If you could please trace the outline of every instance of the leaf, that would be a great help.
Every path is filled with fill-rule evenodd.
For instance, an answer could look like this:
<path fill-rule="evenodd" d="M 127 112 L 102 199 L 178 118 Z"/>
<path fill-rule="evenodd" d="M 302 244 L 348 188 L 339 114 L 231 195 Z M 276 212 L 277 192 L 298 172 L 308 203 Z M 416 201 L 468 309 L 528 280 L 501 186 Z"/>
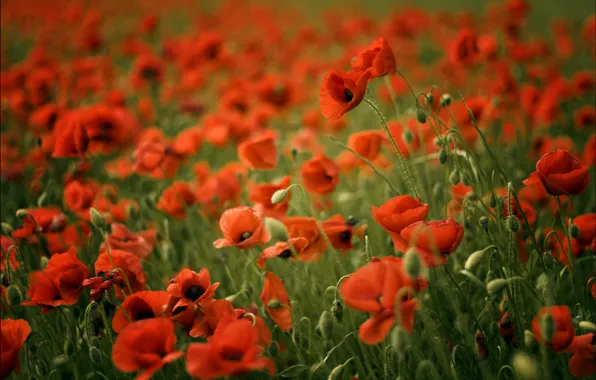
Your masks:
<path fill-rule="evenodd" d="M 287 377 L 287 378 L 296 376 L 310 367 L 301 364 L 297 364 L 286 369 L 280 373 L 279 374 L 280 377 Z"/>

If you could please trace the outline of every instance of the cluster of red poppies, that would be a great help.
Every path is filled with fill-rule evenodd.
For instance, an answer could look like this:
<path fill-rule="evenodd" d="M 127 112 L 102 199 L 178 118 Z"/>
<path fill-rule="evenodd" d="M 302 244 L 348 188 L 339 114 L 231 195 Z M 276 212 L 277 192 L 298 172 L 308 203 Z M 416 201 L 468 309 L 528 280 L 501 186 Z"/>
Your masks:
<path fill-rule="evenodd" d="M 596 300 L 596 220 L 593 178 L 596 156 L 596 82 L 594 70 L 567 67 L 578 57 L 593 64 L 596 53 L 596 15 L 576 25 L 564 20 L 552 21 L 552 41 L 528 34 L 530 4 L 524 0 L 492 2 L 483 15 L 432 12 L 406 7 L 379 21 L 343 10 L 327 16 L 324 29 L 306 25 L 300 14 L 242 1 L 226 1 L 211 13 L 197 11 L 194 29 L 183 34 L 168 32 L 168 12 L 197 10 L 182 0 L 160 4 L 125 38 L 113 21 L 138 16 L 136 6 L 99 4 L 92 10 L 71 2 L 62 7 L 37 0 L 8 2 L 1 19 L 27 39 L 40 35 L 23 59 L 9 49 L 1 49 L 0 176 L 2 183 L 1 288 L 0 379 L 20 371 L 20 351 L 27 351 L 27 376 L 48 376 L 39 340 L 54 338 L 51 329 L 67 326 L 71 364 L 108 377 L 120 372 L 138 372 L 136 379 L 148 379 L 159 372 L 178 370 L 183 357 L 187 374 L 200 379 L 244 375 L 254 370 L 291 377 L 310 370 L 313 375 L 345 353 L 351 356 L 328 374 L 335 380 L 355 357 L 347 337 L 358 330 L 358 353 L 389 340 L 397 359 L 362 358 L 356 371 L 359 378 L 375 378 L 392 365 L 406 379 L 416 355 L 403 355 L 406 344 L 399 334 L 418 334 L 434 322 L 452 327 L 460 323 L 435 307 L 438 288 L 452 288 L 453 304 L 475 321 L 474 342 L 466 342 L 466 330 L 418 345 L 418 350 L 448 350 L 457 360 L 455 345 L 474 344 L 478 362 L 503 340 L 510 348 L 531 351 L 537 343 L 554 353 L 571 354 L 566 371 L 579 378 L 596 374 L 594 308 Z M 315 310 L 334 292 L 332 311 Z M 457 373 L 456 364 L 438 362 L 442 372 Z M 87 349 L 91 366 L 73 359 Z M 354 311 L 341 323 L 344 304 Z M 347 334 L 338 342 L 331 326 Z M 35 23 L 44 18 L 42 34 Z M 486 334 L 496 325 L 496 338 Z M 315 330 L 310 319 L 321 318 Z M 545 297 L 537 296 L 534 280 Z M 100 363 L 107 354 L 113 363 Z"/>

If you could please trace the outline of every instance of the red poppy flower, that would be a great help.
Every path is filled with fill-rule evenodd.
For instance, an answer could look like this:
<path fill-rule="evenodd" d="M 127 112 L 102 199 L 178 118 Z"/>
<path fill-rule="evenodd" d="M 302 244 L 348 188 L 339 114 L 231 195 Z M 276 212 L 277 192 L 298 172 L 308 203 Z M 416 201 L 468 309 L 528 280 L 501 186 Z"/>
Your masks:
<path fill-rule="evenodd" d="M 270 359 L 259 357 L 263 350 L 258 345 L 258 334 L 251 321 L 243 318 L 224 324 L 217 328 L 214 335 L 205 343 L 194 343 L 189 345 L 186 355 L 186 370 L 193 377 L 207 380 L 218 377 L 240 375 L 255 370 L 266 368 L 271 375 L 275 375 L 275 365 Z"/>
<path fill-rule="evenodd" d="M 475 62 L 479 56 L 478 38 L 475 33 L 468 29 L 462 29 L 455 38 L 450 48 L 449 55 L 450 62 L 456 65 L 462 64 L 467 65 Z"/>
<path fill-rule="evenodd" d="M 34 271 L 29 274 L 29 288 L 27 294 L 29 301 L 22 301 L 20 305 L 27 306 L 40 306 L 44 315 L 48 313 L 54 308 L 64 303 L 61 297 L 60 290 L 48 275 L 42 271 Z"/>
<path fill-rule="evenodd" d="M 591 128 L 593 129 L 596 124 L 596 107 L 587 105 L 577 109 L 574 112 L 574 121 L 576 126 L 582 128 Z"/>
<path fill-rule="evenodd" d="M 168 214 L 177 219 L 184 219 L 186 216 L 186 208 L 194 204 L 196 199 L 194 194 L 186 183 L 182 182 L 175 182 L 163 192 L 158 202 L 157 207 L 160 210 Z"/>
<path fill-rule="evenodd" d="M 591 167 L 596 166 L 596 134 L 595 134 L 590 137 L 590 138 L 586 143 L 584 148 L 583 161 L 586 166 Z"/>
<path fill-rule="evenodd" d="M 14 369 L 17 374 L 20 368 L 19 361 L 19 351 L 27 339 L 31 331 L 31 329 L 27 321 L 21 319 L 15 320 L 7 318 L 0 320 L 0 354 L 2 358 L 0 362 L 0 378 L 4 379 L 8 377 Z"/>
<path fill-rule="evenodd" d="M 355 72 L 365 72 L 370 70 L 371 74 L 370 80 L 396 72 L 396 62 L 394 54 L 386 39 L 381 37 L 372 42 L 370 46 L 358 54 L 352 63 L 352 70 Z"/>
<path fill-rule="evenodd" d="M 414 223 L 425 219 L 430 206 L 408 195 L 401 195 L 391 199 L 379 207 L 372 206 L 371 211 L 374 220 L 389 233 L 392 238 L 396 250 L 405 253 L 408 248 L 408 243 L 401 235 L 401 231 L 408 226 Z"/>
<path fill-rule="evenodd" d="M 427 267 L 434 267 L 434 266 L 447 263 L 447 258 L 457 247 L 461 241 L 464 234 L 464 229 L 458 222 L 451 218 L 445 220 L 428 222 L 422 221 L 414 223 L 403 229 L 400 234 L 403 239 L 408 242 L 409 246 L 414 247 L 425 263 Z"/>
<path fill-rule="evenodd" d="M 301 177 L 304 183 L 306 190 L 313 193 L 322 195 L 332 193 L 339 181 L 339 171 L 337 165 L 329 158 L 322 154 L 318 154 L 302 164 L 300 171 Z"/>
<path fill-rule="evenodd" d="M 94 267 L 96 274 L 100 275 L 109 271 L 112 271 L 118 268 L 122 270 L 125 276 L 124 283 L 120 284 L 116 289 L 116 293 L 119 298 L 123 298 L 122 288 L 128 295 L 131 289 L 133 293 L 144 289 L 146 284 L 146 276 L 139 258 L 134 254 L 124 251 L 115 249 L 110 251 L 112 265 L 107 251 L 101 252 L 96 261 Z M 130 286 L 130 290 L 127 287 Z"/>
<path fill-rule="evenodd" d="M 90 220 L 89 210 L 92 206 L 98 187 L 91 183 L 82 183 L 77 180 L 73 180 L 66 185 L 64 189 L 64 201 L 67 208 L 74 212 L 82 218 L 86 220 Z"/>
<path fill-rule="evenodd" d="M 142 291 L 126 296 L 120 307 L 117 309 L 112 322 L 112 327 L 115 332 L 119 333 L 132 323 L 143 319 L 156 318 L 163 315 L 169 299 L 169 294 L 165 291 Z"/>
<path fill-rule="evenodd" d="M 353 225 L 347 222 L 340 214 L 336 214 L 329 219 L 321 222 L 322 228 L 327 237 L 334 248 L 342 250 L 345 253 L 352 248 L 352 237 L 355 232 L 361 237 L 367 226 L 363 226 L 355 231 L 354 227 Z"/>
<path fill-rule="evenodd" d="M 176 137 L 172 146 L 173 151 L 177 154 L 183 157 L 191 156 L 196 154 L 200 151 L 202 144 L 203 138 L 203 134 L 202 129 L 196 127 L 185 129 L 179 133 Z"/>
<path fill-rule="evenodd" d="M 265 217 L 270 217 L 278 219 L 285 215 L 289 207 L 289 200 L 291 196 L 290 192 L 283 202 L 276 204 L 271 204 L 271 198 L 276 191 L 286 189 L 290 184 L 291 178 L 287 176 L 277 183 L 272 183 L 260 184 L 249 183 L 250 194 L 249 197 L 251 201 L 256 203 L 254 207 L 259 213 Z"/>
<path fill-rule="evenodd" d="M 43 272 L 52 280 L 59 290 L 63 305 L 71 305 L 77 302 L 83 289 L 82 285 L 84 280 L 89 277 L 90 271 L 84 263 L 78 258 L 76 249 L 73 245 L 68 252 L 54 254 L 49 260 Z"/>
<path fill-rule="evenodd" d="M 258 345 L 264 348 L 268 347 L 272 340 L 272 336 L 271 332 L 261 317 L 257 315 L 255 315 L 256 311 L 249 312 L 248 310 L 240 309 L 234 309 L 234 315 L 239 319 L 244 318 L 252 321 L 254 318 L 254 326 L 257 331 L 258 337 Z M 222 320 L 223 323 L 226 323 L 230 320 Z"/>
<path fill-rule="evenodd" d="M 292 307 L 285 287 L 281 279 L 272 272 L 265 272 L 265 281 L 261 295 L 261 300 L 267 311 L 270 316 L 282 331 L 287 331 L 292 328 Z"/>
<path fill-rule="evenodd" d="M 575 328 L 574 328 L 570 311 L 567 306 L 552 306 L 542 308 L 532 322 L 532 330 L 538 342 L 551 348 L 555 353 L 563 350 L 569 346 L 575 336 Z M 551 339 L 548 341 L 542 336 L 541 321 L 548 313 L 554 321 L 555 330 Z"/>
<path fill-rule="evenodd" d="M 187 268 L 180 271 L 171 281 L 167 289 L 170 296 L 168 304 L 168 309 L 175 312 L 176 308 L 186 306 L 195 303 L 201 303 L 212 298 L 215 291 L 219 285 L 219 282 L 211 284 L 210 274 L 208 270 L 204 268 L 197 273 Z"/>
<path fill-rule="evenodd" d="M 585 190 L 590 181 L 590 174 L 587 167 L 578 159 L 570 154 L 566 150 L 558 149 L 556 151 L 546 154 L 537 162 L 536 167 L 537 176 L 531 176 L 522 182 L 526 185 L 530 185 L 534 183 L 538 180 L 542 183 L 548 193 L 554 196 L 569 195 L 579 195 Z"/>
<path fill-rule="evenodd" d="M 351 134 L 348 140 L 348 146 L 361 156 L 366 159 L 372 162 L 377 158 L 380 152 L 381 146 L 384 140 L 384 135 L 377 131 L 362 131 Z"/>
<path fill-rule="evenodd" d="M 131 232 L 125 225 L 118 223 L 111 223 L 111 233 L 106 233 L 106 238 L 107 244 L 110 249 L 117 249 L 126 251 L 132 253 L 142 259 L 148 259 L 153 249 L 153 244 L 155 237 L 155 230 L 149 230 L 137 233 L 137 234 Z M 100 251 L 106 250 L 105 243 L 101 244 Z"/>
<path fill-rule="evenodd" d="M 159 141 L 155 141 L 143 140 L 133 153 L 134 162 L 133 167 L 134 172 L 141 175 L 149 175 L 153 178 L 159 179 L 164 178 L 174 178 L 176 175 L 180 166 L 182 157 L 172 148 Z"/>
<path fill-rule="evenodd" d="M 209 299 L 199 305 L 200 311 L 198 317 L 198 322 L 195 328 L 189 332 L 192 337 L 200 337 L 207 338 L 213 335 L 220 323 L 227 321 L 231 321 L 235 319 L 234 308 L 231 302 L 225 299 L 217 300 Z"/>
<path fill-rule="evenodd" d="M 235 246 L 242 249 L 252 248 L 256 245 L 265 245 L 272 237 L 264 225 L 260 215 L 252 208 L 245 206 L 239 206 L 225 211 L 220 218 L 219 225 L 224 237 L 213 242 L 216 248 Z"/>
<path fill-rule="evenodd" d="M 591 333 L 574 337 L 572 342 L 565 351 L 573 353 L 573 354 L 568 363 L 570 373 L 577 378 L 582 378 L 595 375 L 596 373 L 596 356 L 595 352 L 596 334 Z"/>
<path fill-rule="evenodd" d="M 298 258 L 302 261 L 314 261 L 319 260 L 326 249 L 328 245 L 324 237 L 322 236 L 321 231 L 316 219 L 307 217 L 287 217 L 282 220 L 288 231 L 288 236 L 290 239 L 302 237 L 308 239 L 308 244 L 300 253 Z"/>
<path fill-rule="evenodd" d="M 278 159 L 277 150 L 275 144 L 276 139 L 275 134 L 271 131 L 269 131 L 256 138 L 242 142 L 238 147 L 238 155 L 242 163 L 249 168 L 254 169 L 271 170 L 276 168 Z"/>
<path fill-rule="evenodd" d="M 335 69 L 325 76 L 322 82 L 319 94 L 319 100 L 321 111 L 324 117 L 331 120 L 338 119 L 351 110 L 358 106 L 363 99 L 365 94 L 368 81 L 372 75 L 372 71 L 342 73 Z"/>
<path fill-rule="evenodd" d="M 142 88 L 152 83 L 157 84 L 162 82 L 165 74 L 163 64 L 160 58 L 155 57 L 148 55 L 144 55 L 137 58 L 132 69 L 131 81 L 134 88 Z"/>
<path fill-rule="evenodd" d="M 121 331 L 114 343 L 112 350 L 112 359 L 116 368 L 124 372 L 130 372 L 143 371 L 134 380 L 148 380 L 153 374 L 161 369 L 165 365 L 183 356 L 183 352 L 175 351 L 176 337 L 174 323 L 166 318 L 153 318 L 134 322 Z"/>
<path fill-rule="evenodd" d="M 49 207 L 45 208 L 27 209 L 27 215 L 23 220 L 23 226 L 14 230 L 12 233 L 12 237 L 16 239 L 25 239 L 39 232 L 43 233 L 62 230 L 66 224 L 66 217 L 58 207 Z"/>
<path fill-rule="evenodd" d="M 256 264 L 262 269 L 265 267 L 267 260 L 277 257 L 285 259 L 291 259 L 300 258 L 300 255 L 304 250 L 309 243 L 308 239 L 301 237 L 292 238 L 285 242 L 278 242 L 273 246 L 266 248 L 260 255 Z"/>
<path fill-rule="evenodd" d="M 580 233 L 576 240 L 577 240 L 579 244 L 589 247 L 596 254 L 596 213 L 589 213 L 578 216 L 573 219 L 573 223 L 579 228 Z"/>

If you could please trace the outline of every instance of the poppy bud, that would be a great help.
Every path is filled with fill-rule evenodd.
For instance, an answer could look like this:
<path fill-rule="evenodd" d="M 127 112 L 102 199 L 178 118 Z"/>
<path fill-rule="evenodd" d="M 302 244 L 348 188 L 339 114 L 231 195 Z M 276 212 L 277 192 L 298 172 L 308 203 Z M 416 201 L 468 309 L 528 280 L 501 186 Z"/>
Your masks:
<path fill-rule="evenodd" d="M 411 249 L 407 251 L 405 256 L 404 261 L 405 270 L 407 274 L 411 279 L 415 279 L 419 277 L 423 265 L 418 253 L 415 249 Z"/>
<path fill-rule="evenodd" d="M 522 352 L 517 352 L 514 356 L 512 362 L 513 367 L 517 376 L 521 380 L 534 380 L 538 379 L 538 367 L 536 362 L 528 355 Z"/>
<path fill-rule="evenodd" d="M 510 215 L 506 220 L 505 222 L 506 226 L 509 231 L 514 233 L 518 231 L 520 226 L 519 225 L 518 219 L 513 215 Z"/>
<path fill-rule="evenodd" d="M 440 103 L 441 107 L 445 107 L 450 105 L 452 100 L 452 98 L 450 94 L 446 93 L 441 96 L 441 100 Z"/>
<path fill-rule="evenodd" d="M 525 330 L 524 333 L 524 342 L 526 346 L 531 346 L 536 343 L 536 339 L 534 335 L 531 331 L 527 330 Z"/>
<path fill-rule="evenodd" d="M 420 108 L 417 108 L 416 115 L 417 121 L 420 123 L 425 124 L 427 120 L 427 117 L 425 111 Z"/>
<path fill-rule="evenodd" d="M 47 193 L 45 192 L 43 192 L 39 197 L 37 201 L 37 206 L 39 207 L 43 207 L 47 198 Z"/>
<path fill-rule="evenodd" d="M 434 101 L 434 95 L 430 92 L 426 94 L 426 99 L 428 104 L 432 104 Z"/>
<path fill-rule="evenodd" d="M 343 317 L 343 306 L 342 302 L 338 299 L 335 299 L 332 305 L 331 312 L 333 316 L 337 322 L 341 322 Z"/>
<path fill-rule="evenodd" d="M 351 215 L 347 217 L 345 221 L 345 224 L 349 226 L 356 226 L 354 225 L 358 224 L 358 220 L 355 216 Z"/>
<path fill-rule="evenodd" d="M 329 311 L 325 310 L 321 315 L 317 324 L 316 328 L 321 334 L 325 339 L 329 339 L 331 335 L 334 325 L 334 320 L 332 315 Z"/>
<path fill-rule="evenodd" d="M 442 195 L 443 187 L 441 183 L 439 182 L 438 182 L 434 185 L 432 193 L 434 199 L 440 199 Z"/>
<path fill-rule="evenodd" d="M 409 337 L 407 333 L 404 328 L 400 325 L 396 325 L 391 333 L 390 338 L 390 343 L 393 348 L 399 355 L 403 355 L 406 349 L 409 345 Z"/>
<path fill-rule="evenodd" d="M 102 354 L 100 350 L 96 347 L 95 346 L 91 346 L 89 350 L 89 356 L 91 360 L 91 362 L 97 366 L 101 366 L 102 364 Z"/>
<path fill-rule="evenodd" d="M 413 141 L 414 136 L 412 132 L 410 130 L 406 129 L 405 129 L 402 134 L 402 137 L 405 142 L 409 144 L 410 143 Z"/>
<path fill-rule="evenodd" d="M 588 333 L 596 333 L 596 324 L 593 323 L 588 321 L 583 321 L 579 322 L 579 327 Z"/>
<path fill-rule="evenodd" d="M 464 265 L 464 269 L 468 271 L 472 271 L 479 262 L 480 262 L 484 255 L 484 250 L 479 250 L 474 252 L 469 256 Z"/>
<path fill-rule="evenodd" d="M 495 208 L 497 204 L 497 199 L 495 194 L 493 193 L 492 192 L 489 198 L 489 204 L 491 208 Z"/>
<path fill-rule="evenodd" d="M 440 164 L 444 164 L 446 163 L 448 159 L 448 155 L 445 149 L 443 147 L 439 150 L 438 157 Z"/>
<path fill-rule="evenodd" d="M 89 211 L 90 215 L 91 222 L 98 228 L 103 228 L 105 225 L 105 219 L 103 215 L 96 209 L 92 207 Z"/>
<path fill-rule="evenodd" d="M 544 264 L 547 269 L 552 269 L 555 267 L 555 263 L 556 261 L 552 255 L 551 251 L 550 250 L 546 250 L 543 256 L 543 260 Z"/>
<path fill-rule="evenodd" d="M 18 287 L 12 285 L 8 287 L 7 292 L 7 297 L 10 305 L 15 306 L 21 305 L 20 304 L 22 300 L 22 294 L 18 288 Z"/>
<path fill-rule="evenodd" d="M 542 228 L 537 228 L 535 231 L 535 237 L 536 241 L 544 241 L 545 236 Z"/>
<path fill-rule="evenodd" d="M 489 220 L 486 216 L 483 216 L 479 218 L 478 222 L 479 224 L 485 232 L 488 232 Z"/>
<path fill-rule="evenodd" d="M 46 269 L 44 268 L 48 265 L 49 259 L 47 257 L 43 256 L 40 260 L 40 268 L 42 269 Z"/>
<path fill-rule="evenodd" d="M 540 332 L 545 342 L 549 342 L 553 339 L 556 328 L 555 321 L 553 317 L 550 313 L 545 313 L 540 320 Z"/>
<path fill-rule="evenodd" d="M 337 366 L 331 371 L 331 372 L 328 378 L 328 380 L 335 380 L 340 378 L 340 376 L 342 373 L 345 366 L 346 365 L 342 364 Z"/>
<path fill-rule="evenodd" d="M 449 178 L 449 180 L 452 185 L 456 185 L 460 182 L 461 178 L 460 172 L 456 169 L 455 169 L 450 173 Z"/>
<path fill-rule="evenodd" d="M 288 189 L 282 189 L 275 191 L 271 198 L 271 203 L 274 205 L 279 204 L 283 202 L 287 199 L 288 195 Z"/>
<path fill-rule="evenodd" d="M 571 236 L 576 239 L 580 236 L 580 231 L 579 227 L 575 224 L 571 224 L 570 229 L 569 231 Z"/>
<path fill-rule="evenodd" d="M 13 227 L 9 224 L 5 222 L 2 222 L 1 225 L 2 230 L 4 234 L 9 235 L 14 231 Z"/>
<path fill-rule="evenodd" d="M 288 232 L 286 227 L 283 223 L 276 219 L 267 217 L 263 219 L 265 226 L 271 235 L 273 240 L 284 241 L 288 239 Z"/>
<path fill-rule="evenodd" d="M 507 285 L 508 281 L 506 279 L 500 278 L 496 278 L 498 279 L 491 280 L 487 285 L 487 290 L 490 295 L 494 295 L 502 291 Z"/>
<path fill-rule="evenodd" d="M 20 209 L 16 211 L 16 215 L 19 219 L 23 219 L 28 215 L 28 211 L 24 209 Z"/>
<path fill-rule="evenodd" d="M 267 304 L 267 308 L 274 310 L 280 309 L 282 306 L 279 300 L 275 299 L 271 299 Z"/>

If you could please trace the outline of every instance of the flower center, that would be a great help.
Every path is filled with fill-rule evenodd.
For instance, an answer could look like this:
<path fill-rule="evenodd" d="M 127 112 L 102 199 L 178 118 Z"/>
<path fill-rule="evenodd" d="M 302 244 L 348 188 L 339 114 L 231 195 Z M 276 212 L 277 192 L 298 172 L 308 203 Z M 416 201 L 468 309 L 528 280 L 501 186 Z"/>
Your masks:
<path fill-rule="evenodd" d="M 225 348 L 223 354 L 224 359 L 231 361 L 241 361 L 243 357 L 243 352 L 235 348 Z"/>
<path fill-rule="evenodd" d="M 197 285 L 193 285 L 188 288 L 187 289 L 184 294 L 185 297 L 190 300 L 195 301 L 204 294 L 204 289 L 201 287 Z"/>
<path fill-rule="evenodd" d="M 292 251 L 289 249 L 287 249 L 283 251 L 278 255 L 278 257 L 286 259 L 292 257 Z"/>
<path fill-rule="evenodd" d="M 341 234 L 339 236 L 339 240 L 343 243 L 349 242 L 351 239 L 351 232 L 348 230 L 341 232 Z"/>
<path fill-rule="evenodd" d="M 346 103 L 347 102 L 351 102 L 354 97 L 352 91 L 347 88 L 344 88 L 344 94 Z"/>
<path fill-rule="evenodd" d="M 135 319 L 136 321 L 146 319 L 155 318 L 155 315 L 152 310 L 146 309 L 145 310 L 141 310 L 140 312 L 136 314 Z"/>
<path fill-rule="evenodd" d="M 246 240 L 250 238 L 252 235 L 252 233 L 250 232 L 243 232 L 240 237 L 239 241 L 241 242 Z"/>

